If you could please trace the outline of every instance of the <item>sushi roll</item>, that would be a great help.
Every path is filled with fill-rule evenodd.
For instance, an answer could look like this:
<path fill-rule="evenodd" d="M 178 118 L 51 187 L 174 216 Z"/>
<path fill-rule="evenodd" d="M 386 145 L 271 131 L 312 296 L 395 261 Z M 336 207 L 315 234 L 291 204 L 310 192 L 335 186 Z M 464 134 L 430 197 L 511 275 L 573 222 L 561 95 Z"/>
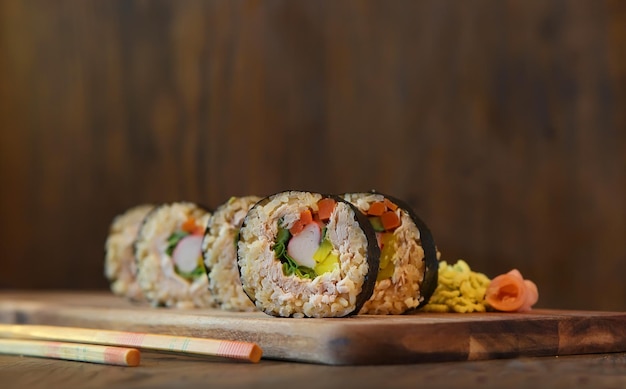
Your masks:
<path fill-rule="evenodd" d="M 273 316 L 290 317 L 342 317 L 356 314 L 372 294 L 378 270 L 379 249 L 374 230 L 366 217 L 351 204 L 336 196 L 300 191 L 286 191 L 274 194 L 256 203 L 247 213 L 240 230 L 237 246 L 237 256 L 241 282 L 244 291 L 261 311 Z"/>
<path fill-rule="evenodd" d="M 236 240 L 243 220 L 250 208 L 262 198 L 255 196 L 245 196 L 243 197 L 231 197 L 228 201 L 216 208 L 209 219 L 202 247 L 204 262 L 208 277 L 210 290 L 218 306 L 224 310 L 237 311 L 250 311 L 255 310 L 255 306 L 244 292 L 241 285 L 237 263 Z"/>
<path fill-rule="evenodd" d="M 207 209 L 190 202 L 174 202 L 161 204 L 153 209 L 145 218 L 139 229 L 135 245 L 135 257 L 137 264 L 137 279 L 140 287 L 147 300 L 154 306 L 161 306 L 182 308 L 211 307 L 214 303 L 208 288 L 208 281 L 203 262 L 201 248 L 206 225 L 211 214 Z"/>
<path fill-rule="evenodd" d="M 105 242 L 105 265 L 104 273 L 106 278 L 109 282 L 111 291 L 115 294 L 135 301 L 139 301 L 143 300 L 143 295 L 136 280 L 136 265 L 134 256 L 133 247 L 138 231 L 140 225 L 145 217 L 155 206 L 151 204 L 142 204 L 129 208 L 124 212 L 115 216 L 109 228 L 109 233 Z"/>
<path fill-rule="evenodd" d="M 367 217 L 374 228 L 381 251 L 378 276 L 373 294 L 361 309 L 360 314 L 403 314 L 426 304 L 437 285 L 438 269 L 437 252 L 433 238 L 427 226 L 407 204 L 398 199 L 372 191 L 363 193 L 348 193 L 341 197 L 352 203 Z"/>

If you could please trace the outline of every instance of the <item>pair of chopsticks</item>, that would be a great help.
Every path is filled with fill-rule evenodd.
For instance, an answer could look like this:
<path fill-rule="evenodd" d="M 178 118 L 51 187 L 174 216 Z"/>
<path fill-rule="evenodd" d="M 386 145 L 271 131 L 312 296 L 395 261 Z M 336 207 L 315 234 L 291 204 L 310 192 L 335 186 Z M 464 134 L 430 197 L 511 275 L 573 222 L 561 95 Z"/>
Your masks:
<path fill-rule="evenodd" d="M 256 343 L 237 341 L 190 337 L 142 333 L 70 327 L 60 327 L 56 326 L 0 324 L 0 354 L 22 355 L 126 366 L 137 366 L 140 362 L 140 349 L 163 351 L 204 356 L 217 356 L 256 363 L 262 358 L 262 350 Z"/>

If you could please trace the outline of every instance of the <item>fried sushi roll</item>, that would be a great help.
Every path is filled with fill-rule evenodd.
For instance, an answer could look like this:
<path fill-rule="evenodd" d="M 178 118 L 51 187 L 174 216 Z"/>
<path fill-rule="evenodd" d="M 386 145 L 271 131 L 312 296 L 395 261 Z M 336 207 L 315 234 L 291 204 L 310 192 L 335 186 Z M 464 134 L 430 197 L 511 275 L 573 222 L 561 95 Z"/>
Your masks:
<path fill-rule="evenodd" d="M 247 214 L 240 230 L 237 249 L 238 263 L 243 290 L 261 311 L 273 316 L 290 317 L 343 317 L 357 313 L 372 294 L 378 270 L 378 260 L 380 253 L 373 228 L 364 215 L 348 202 L 335 196 L 299 191 L 286 191 L 274 194 L 256 203 Z"/>
<path fill-rule="evenodd" d="M 435 243 L 427 226 L 413 211 L 407 204 L 395 198 L 375 192 L 345 194 L 341 197 L 353 204 L 367 217 L 374 228 L 381 251 L 377 281 L 373 294 L 360 310 L 359 314 L 403 314 L 427 303 L 437 284 L 438 264 Z"/>
<path fill-rule="evenodd" d="M 202 242 L 207 222 L 211 214 L 207 209 L 190 202 L 174 202 L 162 204 L 152 210 L 145 218 L 139 230 L 135 245 L 135 256 L 137 263 L 137 278 L 139 285 L 147 300 L 154 306 L 161 306 L 182 308 L 211 307 L 214 303 L 208 288 L 208 281 L 202 258 Z"/>
<path fill-rule="evenodd" d="M 208 277 L 210 290 L 218 306 L 224 310 L 237 311 L 251 311 L 256 309 L 254 305 L 244 292 L 241 285 L 237 263 L 236 242 L 239 231 L 244 218 L 251 207 L 262 198 L 256 196 L 245 196 L 241 197 L 231 197 L 228 201 L 216 208 L 209 219 L 202 247 L 204 262 Z"/>
<path fill-rule="evenodd" d="M 151 204 L 142 204 L 129 208 L 124 212 L 115 216 L 109 228 L 109 233 L 105 242 L 105 267 L 104 272 L 105 276 L 110 283 L 110 289 L 115 294 L 135 301 L 139 301 L 143 300 L 143 294 L 136 280 L 136 265 L 134 255 L 133 246 L 140 226 L 144 218 L 155 206 Z"/>

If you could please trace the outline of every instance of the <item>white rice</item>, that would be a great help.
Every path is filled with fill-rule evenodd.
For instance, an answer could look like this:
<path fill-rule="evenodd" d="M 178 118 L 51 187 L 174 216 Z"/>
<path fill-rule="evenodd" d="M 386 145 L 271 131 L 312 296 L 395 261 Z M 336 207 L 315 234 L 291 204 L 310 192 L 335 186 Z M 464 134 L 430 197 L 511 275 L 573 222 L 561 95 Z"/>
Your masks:
<path fill-rule="evenodd" d="M 172 259 L 166 252 L 168 244 L 167 239 L 174 231 L 180 231 L 183 223 L 191 216 L 195 219 L 198 226 L 205 227 L 210 216 L 210 212 L 190 202 L 175 202 L 157 207 L 147 216 L 139 231 L 136 244 L 137 276 L 138 283 L 147 299 L 154 306 L 161 306 L 182 308 L 207 307 L 214 306 L 214 302 L 211 294 L 208 289 L 208 279 L 205 273 L 191 281 L 177 274 Z"/>
<path fill-rule="evenodd" d="M 136 280 L 136 266 L 133 247 L 138 231 L 140 225 L 147 213 L 155 207 L 151 204 L 141 204 L 128 209 L 123 213 L 116 216 L 111 223 L 108 236 L 105 243 L 105 267 L 104 272 L 106 277 L 110 283 L 110 288 L 113 293 L 120 296 L 126 297 L 132 300 L 139 301 L 143 300 L 144 296 Z"/>
<path fill-rule="evenodd" d="M 251 311 L 257 309 L 242 288 L 237 265 L 236 240 L 237 235 L 242 222 L 248 211 L 261 198 L 256 196 L 246 196 L 244 197 L 232 197 L 225 203 L 218 207 L 209 219 L 207 230 L 203 243 L 203 255 L 209 281 L 209 288 L 218 306 L 224 310 L 237 311 Z"/>

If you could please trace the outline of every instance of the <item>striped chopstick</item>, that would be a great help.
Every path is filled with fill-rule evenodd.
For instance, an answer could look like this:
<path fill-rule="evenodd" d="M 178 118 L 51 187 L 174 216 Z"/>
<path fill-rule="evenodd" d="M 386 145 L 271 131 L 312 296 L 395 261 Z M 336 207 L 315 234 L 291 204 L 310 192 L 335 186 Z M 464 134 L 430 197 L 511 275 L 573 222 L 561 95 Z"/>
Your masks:
<path fill-rule="evenodd" d="M 84 328 L 38 325 L 26 325 L 0 324 L 0 338 L 13 338 L 71 342 L 116 346 L 199 355 L 223 357 L 256 363 L 262 358 L 262 349 L 255 343 L 249 342 L 203 338 L 130 332 Z"/>
<path fill-rule="evenodd" d="M 0 354 L 18 355 L 49 358 L 76 361 L 134 367 L 140 364 L 140 354 L 139 350 L 132 348 L 115 347 L 89 344 L 83 344 L 49 341 L 6 339 L 0 339 Z"/>

